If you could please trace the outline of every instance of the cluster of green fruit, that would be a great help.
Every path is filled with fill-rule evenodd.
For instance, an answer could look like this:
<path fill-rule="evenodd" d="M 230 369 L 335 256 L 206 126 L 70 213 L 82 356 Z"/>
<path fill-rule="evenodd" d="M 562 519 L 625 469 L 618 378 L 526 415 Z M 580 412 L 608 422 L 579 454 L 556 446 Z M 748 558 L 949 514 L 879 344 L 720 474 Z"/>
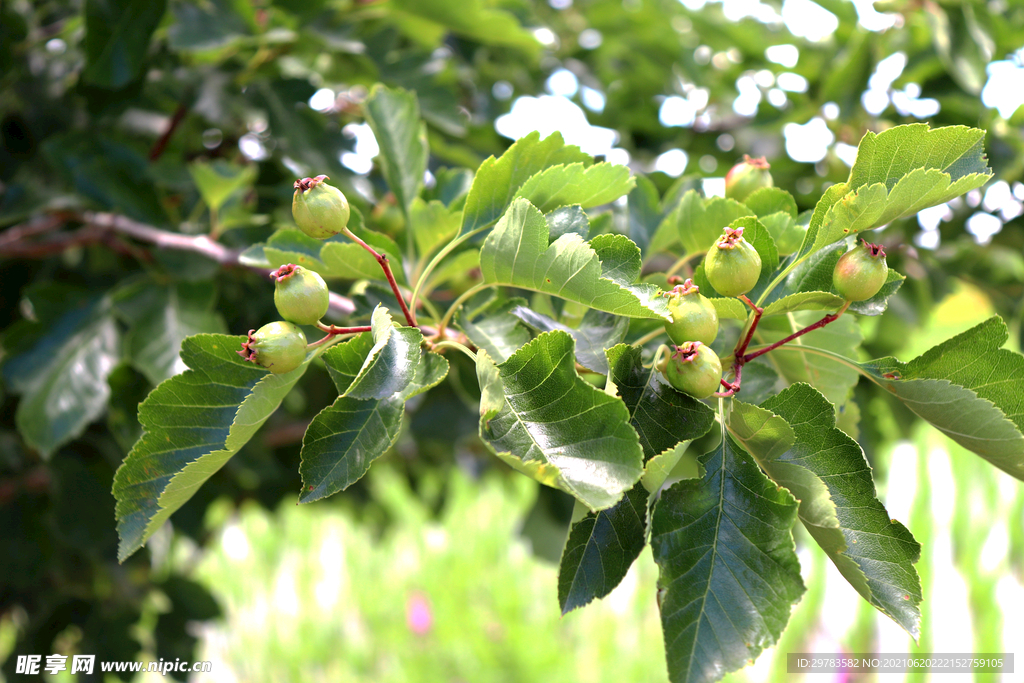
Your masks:
<path fill-rule="evenodd" d="M 669 354 L 659 365 L 660 371 L 674 388 L 697 398 L 709 398 L 722 384 L 723 369 L 720 359 L 710 346 L 717 336 L 719 327 L 718 313 L 714 305 L 689 279 L 669 292 L 668 308 L 673 320 L 665 325 L 665 330 L 673 344 Z M 717 292 L 730 297 L 743 297 L 755 286 L 760 276 L 761 260 L 756 250 L 742 236 L 743 229 L 725 228 L 723 234 L 707 253 L 704 264 L 706 277 Z M 888 270 L 882 246 L 861 241 L 838 260 L 833 272 L 833 288 L 848 302 L 862 301 L 873 297 L 886 282 Z"/>
<path fill-rule="evenodd" d="M 299 325 L 317 325 L 329 308 L 329 290 L 323 278 L 317 273 L 293 264 L 287 264 L 270 273 L 275 282 L 274 303 L 283 320 L 270 323 L 257 330 L 250 330 L 239 354 L 247 360 L 258 364 L 275 374 L 290 372 L 300 366 L 305 359 L 307 351 L 307 339 Z M 317 239 L 324 239 L 343 232 L 346 228 L 350 212 L 348 203 L 343 193 L 338 189 L 326 184 L 327 175 L 295 181 L 292 209 L 294 221 L 304 233 Z"/>

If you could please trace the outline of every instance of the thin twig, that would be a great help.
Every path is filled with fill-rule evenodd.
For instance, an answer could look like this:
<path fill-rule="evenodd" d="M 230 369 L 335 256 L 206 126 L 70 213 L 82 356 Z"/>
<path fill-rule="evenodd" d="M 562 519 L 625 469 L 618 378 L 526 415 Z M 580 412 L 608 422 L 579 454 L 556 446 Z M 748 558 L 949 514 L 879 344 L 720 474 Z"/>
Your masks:
<path fill-rule="evenodd" d="M 151 162 L 158 160 L 164 151 L 169 141 L 180 124 L 185 117 L 188 111 L 188 107 L 182 102 L 177 108 L 170 119 L 166 130 L 156 142 L 151 149 L 149 156 Z"/>
<path fill-rule="evenodd" d="M 371 246 L 359 238 L 346 227 L 343 232 L 351 239 L 368 251 L 377 261 L 384 272 L 405 316 L 407 324 L 411 327 L 416 327 L 417 325 L 414 313 L 409 309 L 394 277 L 387 256 L 378 252 Z"/>
<path fill-rule="evenodd" d="M 742 356 L 742 363 L 748 362 L 797 338 L 817 329 L 819 329 L 837 320 L 846 310 L 851 302 L 846 302 L 836 313 L 827 315 L 815 323 L 804 328 L 790 335 L 755 352 Z"/>

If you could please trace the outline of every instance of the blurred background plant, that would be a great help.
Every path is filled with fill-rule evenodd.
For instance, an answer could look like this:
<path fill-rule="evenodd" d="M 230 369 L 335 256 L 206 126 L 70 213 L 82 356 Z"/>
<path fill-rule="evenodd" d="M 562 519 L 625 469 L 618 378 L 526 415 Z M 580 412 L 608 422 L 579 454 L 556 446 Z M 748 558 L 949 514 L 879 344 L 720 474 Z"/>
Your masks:
<path fill-rule="evenodd" d="M 768 157 L 776 185 L 793 190 L 801 210 L 811 208 L 825 186 L 845 179 L 862 133 L 913 121 L 983 127 L 994 178 L 985 188 L 881 232 L 892 266 L 910 277 L 883 317 L 861 320 L 868 355 L 907 358 L 996 311 L 1008 321 L 1019 346 L 1024 288 L 1024 2 L 918 2 L 631 0 L 385 0 L 83 0 L 6 0 L 0 8 L 0 261 L 0 660 L 11 681 L 17 654 L 92 653 L 99 659 L 212 659 L 215 680 L 611 680 L 665 680 L 649 553 L 613 597 L 562 619 L 556 616 L 555 566 L 572 506 L 561 494 L 508 474 L 477 442 L 472 368 L 454 361 L 455 382 L 416 407 L 386 467 L 326 503 L 295 509 L 300 435 L 333 389 L 325 373 L 310 373 L 258 436 L 208 482 L 146 549 L 119 566 L 110 487 L 114 471 L 138 436 L 137 405 L 155 384 L 185 368 L 177 355 L 182 337 L 199 332 L 243 332 L 273 318 L 272 289 L 259 274 L 238 265 L 242 251 L 288 225 L 292 180 L 325 172 L 344 190 L 370 227 L 403 241 L 412 231 L 374 160 L 377 145 L 360 107 L 374 82 L 415 90 L 429 138 L 428 197 L 448 202 L 463 191 L 476 165 L 528 131 L 557 131 L 586 151 L 647 175 L 613 219 L 637 243 L 650 244 L 649 227 L 691 186 L 720 194 L 724 173 L 743 154 Z M 1024 640 L 1020 614 L 998 607 L 1024 603 L 1024 496 L 1017 482 L 972 460 L 862 381 L 850 420 L 875 469 L 896 481 L 881 497 L 930 552 L 918 566 L 925 586 L 923 651 L 1003 651 Z M 904 651 L 907 638 L 834 581 L 812 585 L 777 651 Z M 331 280 L 338 310 L 368 313 L 379 296 L 365 281 Z M 771 652 L 736 678 L 789 680 Z M 829 573 L 816 549 L 801 554 L 806 572 Z M 473 278 L 470 263 L 450 274 L 453 288 Z"/>

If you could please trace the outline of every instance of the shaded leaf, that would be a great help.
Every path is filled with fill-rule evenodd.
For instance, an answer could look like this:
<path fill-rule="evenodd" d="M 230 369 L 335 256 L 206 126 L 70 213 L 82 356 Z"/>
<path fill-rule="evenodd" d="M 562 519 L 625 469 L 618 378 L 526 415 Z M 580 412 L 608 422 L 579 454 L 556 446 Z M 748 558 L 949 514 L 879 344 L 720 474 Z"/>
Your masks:
<path fill-rule="evenodd" d="M 512 314 L 534 329 L 540 331 L 560 330 L 571 335 L 576 343 L 576 360 L 584 367 L 600 374 L 608 374 L 608 362 L 604 351 L 622 341 L 629 327 L 629 319 L 590 309 L 585 314 L 577 330 L 523 306 L 519 306 L 511 310 Z"/>
<path fill-rule="evenodd" d="M 86 62 L 82 77 L 91 84 L 108 89 L 119 89 L 142 77 L 152 35 L 166 11 L 166 0 L 87 0 L 85 4 L 85 33 L 83 44 Z"/>
<path fill-rule="evenodd" d="M 505 301 L 495 300 L 483 307 L 475 310 L 470 309 L 468 305 L 460 309 L 456 315 L 456 323 L 474 345 L 487 351 L 490 356 L 498 362 L 503 362 L 519 348 L 531 340 L 530 332 L 512 311 L 526 304 L 525 298 L 514 298 Z"/>
<path fill-rule="evenodd" d="M 401 89 L 390 89 L 378 84 L 373 87 L 363 106 L 364 115 L 373 132 L 380 149 L 379 159 L 389 187 L 396 197 L 399 205 L 407 217 L 423 182 L 428 160 L 428 147 L 425 124 L 421 121 L 416 95 Z"/>
<path fill-rule="evenodd" d="M 329 350 L 323 357 L 341 396 L 315 417 L 304 435 L 300 468 L 303 484 L 299 503 L 312 502 L 346 489 L 364 475 L 374 460 L 383 455 L 396 443 L 400 433 L 405 402 L 410 398 L 440 383 L 448 373 L 448 361 L 437 354 L 421 350 L 422 335 L 416 328 L 397 328 L 384 308 L 379 308 L 374 312 L 373 329 Z"/>
<path fill-rule="evenodd" d="M 110 393 L 107 379 L 120 360 L 121 338 L 113 317 L 109 299 L 105 298 L 84 303 L 68 310 L 57 312 L 35 311 L 41 323 L 31 325 L 38 335 L 33 344 L 23 352 L 4 359 L 4 379 L 8 389 L 21 396 L 15 416 L 15 423 L 26 442 L 48 457 L 64 444 L 80 435 L 90 423 L 100 417 L 106 408 Z"/>
<path fill-rule="evenodd" d="M 645 176 L 636 176 L 635 185 L 628 195 L 628 229 L 627 234 L 630 238 L 642 251 L 646 253 L 651 242 L 661 223 L 663 218 L 658 191 L 654 183 Z"/>
<path fill-rule="evenodd" d="M 189 164 L 188 169 L 196 186 L 207 205 L 214 211 L 219 210 L 231 195 L 242 188 L 250 187 L 256 178 L 258 169 L 254 165 L 242 166 L 222 160 L 216 160 L 211 162 L 195 161 Z"/>
<path fill-rule="evenodd" d="M 497 367 L 483 349 L 477 355 L 477 373 L 482 393 L 481 404 L 480 436 L 492 451 L 513 468 L 545 484 L 569 493 L 593 510 L 609 509 L 642 475 L 643 454 L 636 433 L 628 424 L 629 415 L 622 401 L 605 393 L 582 380 L 575 371 L 572 336 L 560 331 L 541 334 Z"/>

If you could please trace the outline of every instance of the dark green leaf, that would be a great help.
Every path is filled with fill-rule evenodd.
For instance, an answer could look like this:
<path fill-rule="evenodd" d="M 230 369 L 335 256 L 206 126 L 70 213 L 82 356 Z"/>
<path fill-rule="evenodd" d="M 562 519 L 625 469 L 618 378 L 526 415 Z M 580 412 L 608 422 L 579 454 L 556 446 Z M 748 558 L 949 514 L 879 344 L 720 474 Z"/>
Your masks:
<path fill-rule="evenodd" d="M 473 310 L 468 305 L 459 310 L 456 315 L 456 323 L 474 345 L 487 351 L 490 356 L 498 362 L 503 362 L 519 348 L 531 340 L 530 333 L 513 311 L 527 302 L 521 297 L 503 301 L 496 299 L 481 308 Z"/>
<path fill-rule="evenodd" d="M 638 176 L 635 180 L 636 184 L 628 196 L 628 217 L 629 221 L 627 234 L 634 243 L 638 245 L 642 252 L 646 253 L 650 244 L 662 221 L 663 215 L 660 204 L 660 198 L 656 186 L 645 176 Z"/>
<path fill-rule="evenodd" d="M 624 402 L 628 410 L 630 423 L 638 433 L 645 462 L 682 442 L 695 439 L 708 432 L 714 422 L 714 412 L 704 404 L 692 397 L 675 390 L 663 380 L 655 369 L 644 367 L 641 349 L 627 344 L 620 344 L 606 351 L 609 365 L 608 384 Z"/>
<path fill-rule="evenodd" d="M 545 218 L 549 227 L 549 244 L 566 233 L 577 233 L 585 240 L 589 239 L 591 228 L 589 220 L 581 206 L 577 204 L 558 208 L 546 214 Z"/>
<path fill-rule="evenodd" d="M 302 366 L 288 373 L 272 375 L 256 364 L 244 360 L 238 355 L 243 337 L 222 335 L 198 335 L 185 339 L 180 357 L 190 369 L 158 385 L 139 408 L 139 420 L 145 431 L 116 473 L 113 487 L 120 539 L 118 558 L 123 561 L 141 547 L 174 511 L 179 508 L 252 437 L 305 372 L 310 361 L 322 351 L 323 347 L 308 355 Z"/>
<path fill-rule="evenodd" d="M 32 327 L 38 327 L 35 343 L 23 352 L 5 359 L 3 368 L 5 381 L 10 391 L 22 395 L 14 418 L 20 432 L 31 446 L 40 450 L 44 456 L 50 456 L 61 446 L 81 434 L 87 425 L 99 417 L 106 408 L 110 390 L 107 379 L 120 360 L 120 335 L 113 317 L 109 300 L 103 297 L 50 317 L 50 312 L 36 311 L 41 322 Z"/>
<path fill-rule="evenodd" d="M 599 512 L 589 512 L 579 521 L 572 525 L 562 555 L 559 568 L 558 597 L 563 615 L 594 600 L 608 595 L 621 581 L 645 545 L 648 492 L 639 482 L 613 507 Z"/>
<path fill-rule="evenodd" d="M 427 166 L 428 150 L 425 124 L 420 120 L 419 107 L 415 94 L 401 89 L 390 89 L 378 84 L 372 90 L 363 107 L 363 111 L 381 150 L 379 158 L 388 184 L 404 213 L 408 216 L 414 199 L 418 196 Z"/>
<path fill-rule="evenodd" d="M 796 384 L 764 402 L 761 409 L 734 400 L 728 423 L 730 432 L 744 444 L 767 414 L 768 421 L 783 419 L 791 428 L 796 441 L 782 454 L 764 452 L 756 446 L 747 448 L 771 478 L 791 491 L 800 501 L 799 516 L 810 534 L 829 556 L 843 575 L 868 602 L 892 618 L 916 639 L 919 635 L 921 584 L 913 565 L 920 558 L 920 547 L 906 527 L 891 519 L 876 495 L 870 468 L 858 444 L 835 426 L 834 408 L 822 395 L 806 384 Z"/>
<path fill-rule="evenodd" d="M 312 502 L 346 489 L 364 475 L 374 460 L 385 454 L 396 442 L 400 433 L 405 401 L 443 381 L 448 371 L 448 362 L 442 356 L 420 350 L 422 335 L 416 328 L 396 327 L 386 309 L 378 308 L 374 314 L 372 333 L 365 333 L 325 353 L 323 357 L 340 394 L 338 399 L 314 418 L 303 439 L 300 469 L 303 485 L 299 503 Z"/>
<path fill-rule="evenodd" d="M 91 84 L 113 90 L 122 88 L 141 77 L 147 56 L 151 36 L 163 17 L 166 7 L 166 0 L 87 0 L 85 4 L 85 21 L 86 29 L 83 45 L 86 58 L 86 65 L 82 77 Z"/>
<path fill-rule="evenodd" d="M 595 511 L 611 507 L 638 481 L 642 473 L 643 454 L 636 433 L 628 423 L 629 415 L 623 402 L 590 385 L 576 374 L 572 336 L 560 331 L 542 333 L 497 367 L 483 349 L 477 355 L 478 380 L 482 391 L 480 435 L 489 448 L 510 466 L 547 485 L 566 491 Z"/>
<path fill-rule="evenodd" d="M 622 341 L 629 327 L 628 319 L 591 309 L 585 313 L 578 330 L 564 325 L 542 314 L 535 312 L 524 306 L 518 306 L 510 312 L 535 330 L 542 331 L 560 330 L 573 336 L 576 343 L 576 360 L 584 367 L 600 374 L 608 374 L 608 365 L 605 350 Z"/>
<path fill-rule="evenodd" d="M 653 512 L 651 542 L 654 558 L 660 568 L 659 595 L 669 676 L 672 683 L 702 683 L 720 680 L 725 674 L 744 667 L 778 639 L 789 618 L 792 605 L 799 599 L 804 590 L 790 529 L 796 517 L 797 505 L 792 496 L 769 480 L 730 439 L 723 439 L 721 446 L 699 459 L 706 472 L 701 480 L 682 480 L 664 492 Z"/>

